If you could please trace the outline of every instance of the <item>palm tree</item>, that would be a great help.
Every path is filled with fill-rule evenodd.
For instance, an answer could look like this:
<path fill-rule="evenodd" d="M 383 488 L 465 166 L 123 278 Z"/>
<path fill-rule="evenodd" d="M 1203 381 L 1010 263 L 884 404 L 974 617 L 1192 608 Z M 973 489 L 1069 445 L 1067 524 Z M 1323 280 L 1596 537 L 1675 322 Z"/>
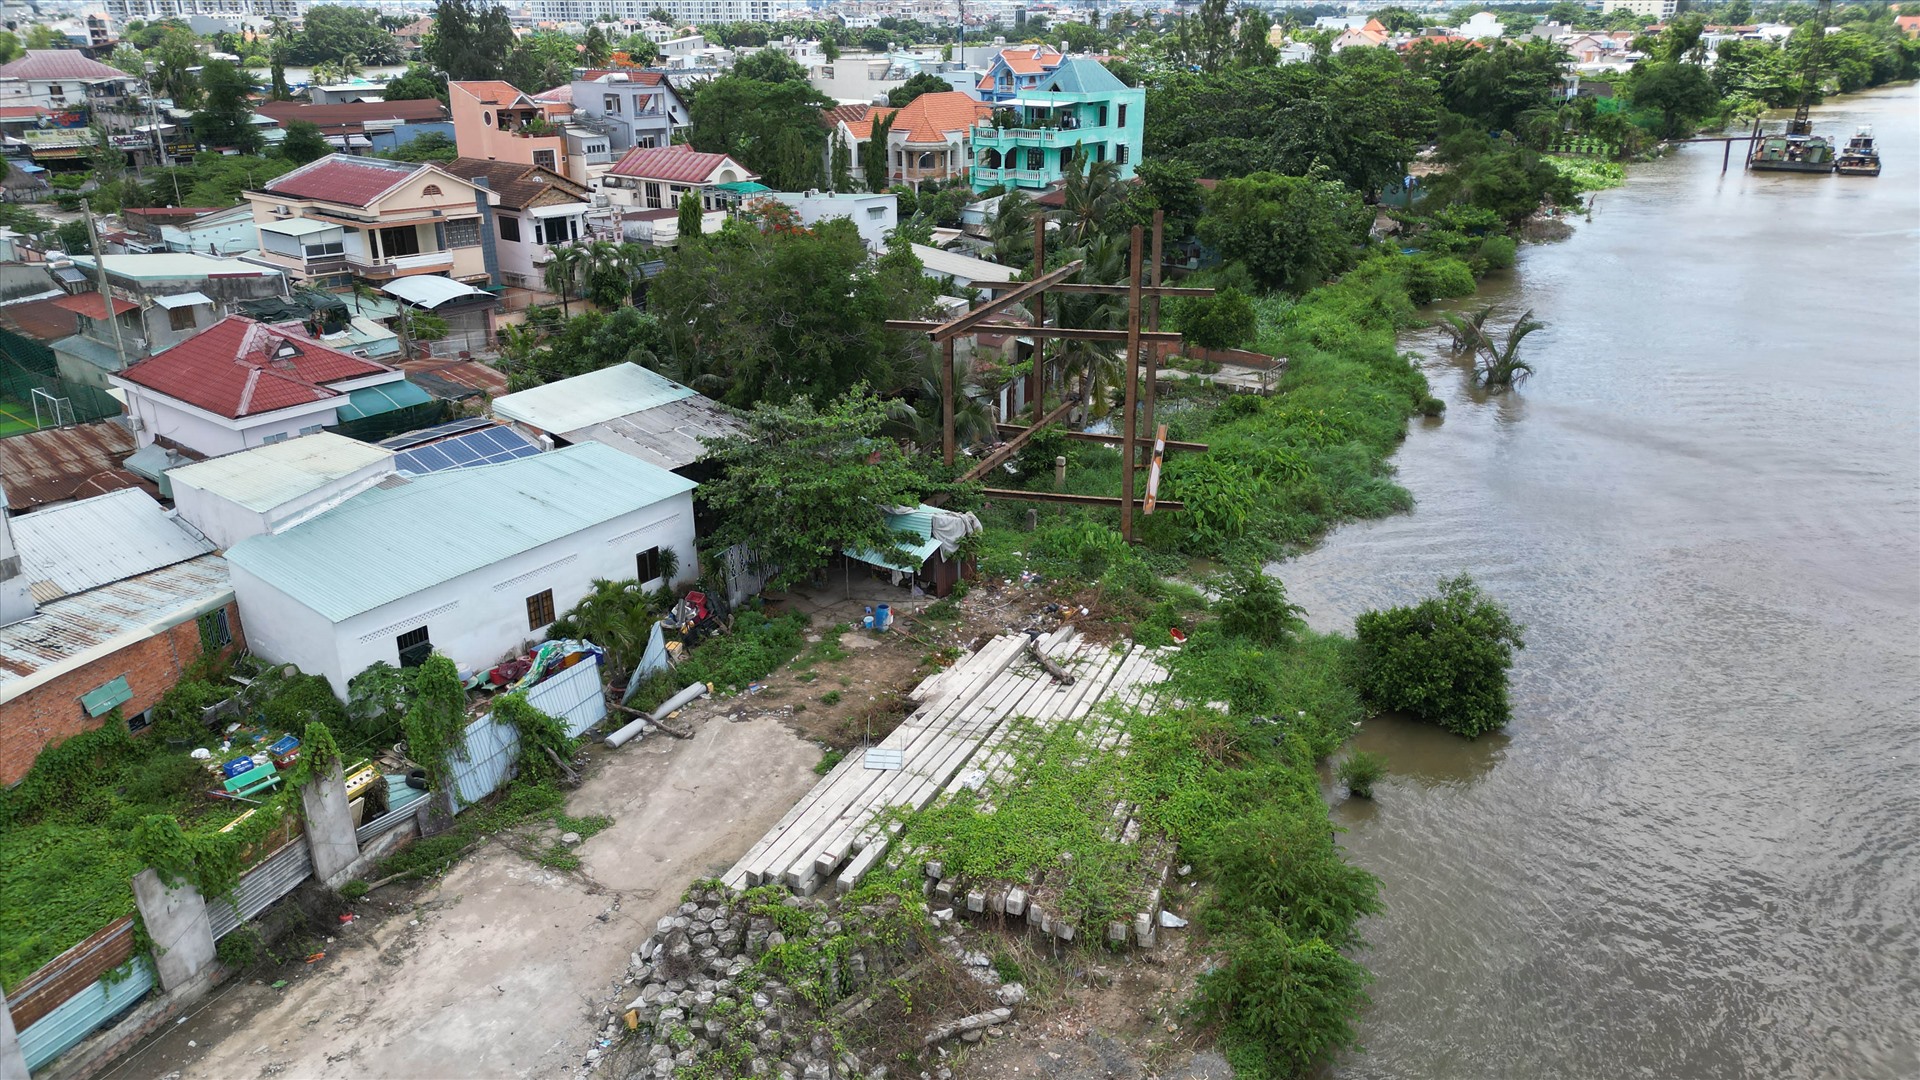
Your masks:
<path fill-rule="evenodd" d="M 1481 338 L 1485 356 L 1476 368 L 1476 374 L 1482 385 L 1497 391 L 1517 386 L 1532 374 L 1534 369 L 1517 355 L 1523 338 L 1535 331 L 1544 328 L 1545 324 L 1532 318 L 1533 312 L 1529 309 L 1521 315 L 1517 321 L 1509 327 L 1502 345 L 1497 347 L 1483 334 Z"/>
<path fill-rule="evenodd" d="M 1000 198 L 988 230 L 995 259 L 1003 264 L 1019 265 L 1031 255 L 1034 223 L 1037 217 L 1034 206 L 1023 192 L 1015 190 L 1008 192 Z"/>
<path fill-rule="evenodd" d="M 1485 306 L 1472 315 L 1464 318 L 1456 314 L 1443 312 L 1442 317 L 1450 332 L 1453 350 L 1457 352 L 1477 351 L 1485 339 L 1484 324 L 1495 308 L 1491 306 Z"/>
<path fill-rule="evenodd" d="M 942 440 L 943 393 L 939 367 L 941 362 L 930 349 L 922 351 L 915 364 L 909 388 L 915 399 L 913 403 L 901 397 L 888 402 L 888 416 L 894 436 L 906 439 L 920 446 L 938 446 Z M 973 359 L 956 359 L 954 379 L 957 399 L 954 410 L 956 443 L 961 446 L 993 441 L 997 434 L 993 413 Z"/>
<path fill-rule="evenodd" d="M 1103 416 L 1110 410 L 1110 388 L 1120 384 L 1125 368 L 1120 352 L 1111 343 L 1063 339 L 1056 344 L 1053 358 L 1066 382 L 1079 382 L 1083 399 L 1094 416 Z M 1086 329 L 1121 330 L 1127 328 L 1124 298 L 1089 294 L 1056 294 L 1051 300 L 1059 326 Z M 1118 237 L 1097 237 L 1073 253 L 1086 264 L 1075 277 L 1081 283 L 1108 284 L 1125 281 L 1126 259 Z"/>
<path fill-rule="evenodd" d="M 575 245 L 557 245 L 549 248 L 550 260 L 544 272 L 544 283 L 548 291 L 558 294 L 562 302 L 563 316 L 570 317 L 569 299 L 578 279 L 586 254 L 583 249 Z"/>
<path fill-rule="evenodd" d="M 1062 191 L 1063 205 L 1058 217 L 1071 243 L 1083 245 L 1100 230 L 1100 226 L 1125 199 L 1126 190 L 1120 182 L 1118 162 L 1112 161 L 1088 162 L 1083 151 L 1077 148 L 1065 171 Z"/>

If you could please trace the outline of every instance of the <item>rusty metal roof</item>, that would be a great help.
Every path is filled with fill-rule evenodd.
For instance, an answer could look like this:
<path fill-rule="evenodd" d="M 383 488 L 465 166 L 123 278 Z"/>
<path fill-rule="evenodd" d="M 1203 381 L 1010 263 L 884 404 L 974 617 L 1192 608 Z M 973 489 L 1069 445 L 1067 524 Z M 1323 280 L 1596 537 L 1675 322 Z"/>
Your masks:
<path fill-rule="evenodd" d="M 218 555 L 208 554 L 41 605 L 38 615 L 0 628 L 0 703 L 46 680 L 232 601 L 232 590 L 225 560 Z"/>
<path fill-rule="evenodd" d="M 193 558 L 213 550 L 212 543 L 163 509 L 152 497 L 138 490 L 122 490 L 20 516 L 11 522 L 22 571 L 36 600 L 49 602 Z"/>
<path fill-rule="evenodd" d="M 18 513 L 39 507 L 130 487 L 140 487 L 157 497 L 158 487 L 119 467 L 136 450 L 134 436 L 118 424 L 104 421 L 42 430 L 0 439 L 0 484 L 4 485 L 8 510 Z"/>

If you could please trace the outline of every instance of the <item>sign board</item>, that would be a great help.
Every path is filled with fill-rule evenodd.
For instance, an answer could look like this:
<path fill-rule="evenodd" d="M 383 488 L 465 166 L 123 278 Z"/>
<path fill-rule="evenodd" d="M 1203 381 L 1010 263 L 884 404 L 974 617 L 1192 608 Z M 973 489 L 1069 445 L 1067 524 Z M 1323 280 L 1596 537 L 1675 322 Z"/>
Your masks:
<path fill-rule="evenodd" d="M 1168 426 L 1162 423 L 1157 429 L 1146 490 L 1143 513 L 1150 514 L 1154 511 L 1162 470 Z"/>
<path fill-rule="evenodd" d="M 874 747 L 866 750 L 863 757 L 863 767 L 870 770 L 889 771 L 897 771 L 903 768 L 903 750 Z"/>

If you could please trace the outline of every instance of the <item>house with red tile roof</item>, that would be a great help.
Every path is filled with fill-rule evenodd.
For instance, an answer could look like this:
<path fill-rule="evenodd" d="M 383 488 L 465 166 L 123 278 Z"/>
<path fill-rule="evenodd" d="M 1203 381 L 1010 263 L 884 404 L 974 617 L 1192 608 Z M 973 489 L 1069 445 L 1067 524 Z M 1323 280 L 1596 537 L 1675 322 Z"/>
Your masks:
<path fill-rule="evenodd" d="M 726 154 L 700 152 L 683 145 L 632 148 L 598 180 L 598 188 L 614 206 L 643 209 L 673 209 L 685 191 L 699 192 L 704 209 L 715 210 L 719 185 L 754 183 L 759 177 Z"/>
<path fill-rule="evenodd" d="M 1894 20 L 1896 28 L 1910 38 L 1920 38 L 1920 15 L 1899 15 Z"/>
<path fill-rule="evenodd" d="M 448 97 L 458 151 L 464 157 L 536 165 L 584 182 L 584 171 L 576 177 L 563 128 L 575 109 L 571 103 L 536 100 L 512 84 L 501 80 L 449 82 Z"/>
<path fill-rule="evenodd" d="M 890 119 L 887 137 L 889 176 L 895 181 L 916 186 L 923 181 L 942 181 L 967 177 L 970 168 L 972 137 L 977 127 L 990 119 L 994 108 L 961 91 L 921 94 L 900 110 L 873 109 L 867 123 L 885 116 Z"/>
<path fill-rule="evenodd" d="M 1007 100 L 1019 95 L 1022 91 L 1036 89 L 1065 58 L 1061 52 L 1046 45 L 1024 45 L 1001 49 L 994 57 L 977 87 L 980 99 L 990 101 Z"/>
<path fill-rule="evenodd" d="M 41 50 L 35 49 L 10 62 L 0 65 L 0 105 L 17 107 L 30 105 L 52 110 L 65 110 L 87 106 L 90 98 L 103 97 L 119 98 L 139 86 L 142 80 L 93 59 L 76 50 Z"/>
<path fill-rule="evenodd" d="M 262 102 L 255 109 L 256 114 L 270 119 L 283 128 L 297 120 L 314 123 L 335 148 L 355 152 L 377 152 L 403 145 L 422 134 L 435 133 L 453 137 L 454 129 L 448 118 L 446 106 L 436 100 L 360 101 L 320 104 L 298 101 Z"/>
<path fill-rule="evenodd" d="M 427 405 L 430 398 L 394 368 L 331 348 L 310 338 L 236 315 L 171 348 L 133 364 L 110 379 L 123 392 L 140 446 L 159 445 L 211 457 Z"/>
<path fill-rule="evenodd" d="M 259 259 L 286 270 L 302 283 L 324 286 L 346 285 L 355 277 L 380 283 L 411 275 L 436 274 L 471 283 L 488 284 L 498 268 L 482 239 L 492 231 L 492 198 L 470 179 L 454 174 L 438 163 L 416 164 L 335 154 L 315 161 L 270 181 L 262 189 L 245 191 L 260 236 Z"/>

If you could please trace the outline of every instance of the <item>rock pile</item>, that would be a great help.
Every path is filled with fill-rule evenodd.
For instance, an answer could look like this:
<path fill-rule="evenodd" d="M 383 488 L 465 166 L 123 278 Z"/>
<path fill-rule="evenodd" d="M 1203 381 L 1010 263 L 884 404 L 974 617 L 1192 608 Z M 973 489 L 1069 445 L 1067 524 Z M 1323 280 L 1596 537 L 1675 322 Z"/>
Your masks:
<path fill-rule="evenodd" d="M 675 912 L 662 918 L 632 957 L 626 984 L 640 988 L 603 1034 L 603 1047 L 625 1030 L 617 1055 L 624 1075 L 640 1080 L 671 1077 L 697 1064 L 719 1075 L 814 1080 L 871 1080 L 888 1076 L 885 1065 L 864 1063 L 835 1037 L 833 1023 L 863 1011 L 888 976 L 936 958 L 922 956 L 917 933 L 875 933 L 889 921 L 896 928 L 925 918 L 922 912 L 902 912 L 896 902 L 849 907 L 835 901 L 787 896 L 770 912 L 764 895 L 755 903 L 722 886 L 694 888 Z M 1000 998 L 1003 1007 L 961 1018 L 928 1032 L 927 1046 L 948 1038 L 977 1041 L 985 1028 L 1007 1023 L 1024 992 L 1017 986 Z M 775 966 L 789 981 L 765 973 L 759 960 L 784 949 L 794 961 Z M 588 1069 L 598 1068 L 604 1051 L 589 1051 Z M 948 936 L 941 951 L 960 956 Z"/>

